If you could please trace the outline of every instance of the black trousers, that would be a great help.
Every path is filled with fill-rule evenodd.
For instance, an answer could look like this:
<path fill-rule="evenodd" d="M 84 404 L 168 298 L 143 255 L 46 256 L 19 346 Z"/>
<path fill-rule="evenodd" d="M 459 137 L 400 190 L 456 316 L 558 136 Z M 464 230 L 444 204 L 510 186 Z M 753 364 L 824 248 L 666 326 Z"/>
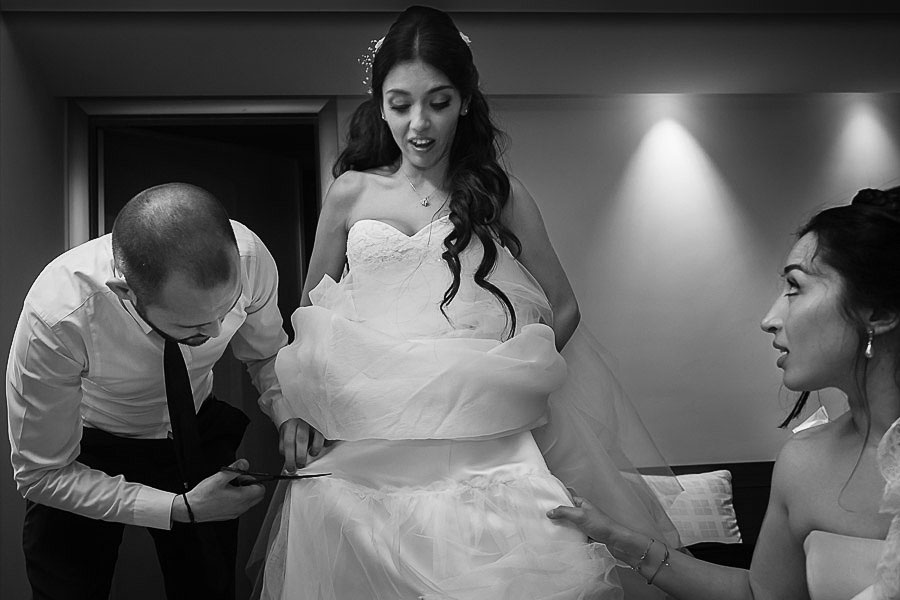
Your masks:
<path fill-rule="evenodd" d="M 27 573 L 35 600 L 107 600 L 125 525 L 85 517 L 28 501 L 23 531 L 23 544 Z M 148 529 L 154 541 L 168 600 L 234 599 L 238 524 L 236 520 L 196 524 L 174 523 L 171 530 Z M 183 490 L 171 439 L 147 440 L 122 438 L 96 429 L 84 428 L 78 461 L 113 476 L 122 475 L 126 480 L 177 493 Z M 249 420 L 240 410 L 209 397 L 198 412 L 198 423 L 206 461 L 204 469 L 209 474 L 232 462 Z"/>

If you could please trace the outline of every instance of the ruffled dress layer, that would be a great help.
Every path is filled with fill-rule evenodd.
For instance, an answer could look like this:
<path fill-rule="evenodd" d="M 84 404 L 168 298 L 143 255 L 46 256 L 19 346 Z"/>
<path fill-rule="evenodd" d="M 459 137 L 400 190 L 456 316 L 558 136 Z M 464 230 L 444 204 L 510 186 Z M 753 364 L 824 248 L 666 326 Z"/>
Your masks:
<path fill-rule="evenodd" d="M 879 511 L 892 517 L 885 540 L 851 536 L 813 529 L 805 538 L 803 546 L 806 557 L 806 577 L 810 600 L 900 600 L 900 418 L 888 428 L 879 442 L 876 454 L 877 463 L 885 483 Z M 829 415 L 821 408 L 793 431 L 829 422 Z"/>
<path fill-rule="evenodd" d="M 461 288 L 443 314 L 438 306 L 452 278 L 441 254 L 452 224 L 445 216 L 410 237 L 382 221 L 361 220 L 349 230 L 347 248 L 349 271 L 338 283 L 327 277 L 310 294 L 313 306 L 297 309 L 292 318 L 297 340 L 279 353 L 276 366 L 287 409 L 339 443 L 306 470 L 333 475 L 282 485 L 270 511 L 271 528 L 264 544 L 265 556 L 257 591 L 262 598 L 334 600 L 363 599 L 549 600 L 616 599 L 623 595 L 614 559 L 602 544 L 591 543 L 572 526 L 547 519 L 546 510 L 572 501 L 565 485 L 575 484 L 578 494 L 660 538 L 678 546 L 677 535 L 654 496 L 638 476 L 618 442 L 634 415 L 596 346 L 581 333 L 573 339 L 576 362 L 587 361 L 588 381 L 575 377 L 555 348 L 549 303 L 536 281 L 502 248 L 489 282 L 506 292 L 516 311 L 517 329 L 510 337 L 510 319 L 500 302 L 472 279 L 484 249 L 475 239 L 462 255 Z M 640 458 L 660 464 L 651 449 Z M 589 396 L 572 402 L 568 395 L 586 392 Z"/>

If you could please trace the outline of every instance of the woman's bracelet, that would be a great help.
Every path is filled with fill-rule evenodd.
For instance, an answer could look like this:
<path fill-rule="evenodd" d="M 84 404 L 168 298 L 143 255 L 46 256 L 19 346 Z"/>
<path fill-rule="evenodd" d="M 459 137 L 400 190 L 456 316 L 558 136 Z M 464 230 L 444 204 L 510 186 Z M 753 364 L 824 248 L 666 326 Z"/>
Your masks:
<path fill-rule="evenodd" d="M 186 497 L 186 493 L 183 493 L 182 496 L 184 503 L 188 513 L 189 522 L 192 524 L 196 524 L 195 516 L 189 503 Z"/>
<path fill-rule="evenodd" d="M 647 547 L 639 559 L 631 568 L 634 571 L 640 573 L 640 567 L 643 562 L 647 557 L 652 547 L 656 540 L 651 538 L 649 543 Z"/>
<path fill-rule="evenodd" d="M 664 556 L 654 572 L 651 576 L 646 582 L 648 585 L 652 584 L 654 580 L 658 574 L 664 566 L 669 566 L 669 549 L 667 545 L 663 544 L 665 551 Z"/>

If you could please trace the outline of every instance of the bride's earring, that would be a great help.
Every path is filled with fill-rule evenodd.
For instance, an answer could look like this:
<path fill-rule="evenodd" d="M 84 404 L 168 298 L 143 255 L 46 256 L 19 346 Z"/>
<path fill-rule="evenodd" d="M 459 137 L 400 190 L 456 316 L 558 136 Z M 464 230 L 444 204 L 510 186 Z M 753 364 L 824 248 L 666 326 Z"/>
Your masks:
<path fill-rule="evenodd" d="M 868 359 L 871 359 L 874 355 L 873 350 L 873 346 L 874 330 L 869 328 L 868 333 L 868 341 L 864 352 L 864 356 Z"/>

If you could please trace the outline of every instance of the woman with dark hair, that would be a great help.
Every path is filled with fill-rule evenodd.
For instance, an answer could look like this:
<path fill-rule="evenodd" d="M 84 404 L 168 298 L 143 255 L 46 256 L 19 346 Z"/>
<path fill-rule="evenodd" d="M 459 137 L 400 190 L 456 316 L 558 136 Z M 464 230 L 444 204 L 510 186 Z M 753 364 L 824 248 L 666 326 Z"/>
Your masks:
<path fill-rule="evenodd" d="M 677 535 L 654 496 L 629 467 L 616 437 L 631 414 L 613 377 L 599 359 L 585 369 L 593 379 L 573 381 L 558 347 L 588 347 L 582 334 L 573 335 L 580 317 L 574 294 L 547 235 L 537 205 L 522 184 L 500 167 L 501 135 L 492 122 L 466 38 L 443 11 L 414 6 L 401 14 L 371 55 L 371 97 L 353 114 L 347 146 L 334 165 L 336 178 L 324 201 L 300 307 L 293 316 L 296 341 L 279 355 L 276 367 L 286 400 L 279 413 L 293 416 L 280 427 L 287 468 L 307 465 L 307 438 L 336 440 L 304 473 L 331 475 L 291 483 L 275 510 L 260 587 L 263 598 L 365 599 L 430 598 L 483 599 L 534 599 L 621 598 L 622 590 L 612 557 L 602 544 L 591 544 L 576 528 L 547 521 L 545 511 L 569 500 L 566 484 L 597 490 L 591 498 L 645 531 L 677 543 Z M 572 389 L 600 394 L 569 403 Z M 309 456 L 320 454 L 317 440 Z"/>
<path fill-rule="evenodd" d="M 785 387 L 802 393 L 784 426 L 799 415 L 810 392 L 834 386 L 846 394 L 850 410 L 826 424 L 803 428 L 787 442 L 776 461 L 768 509 L 749 571 L 716 566 L 686 556 L 606 515 L 602 509 L 576 498 L 576 507 L 558 507 L 548 516 L 573 522 L 594 539 L 605 542 L 614 555 L 675 598 L 695 600 L 780 599 L 845 600 L 856 598 L 899 599 L 900 591 L 900 327 L 900 187 L 887 190 L 861 190 L 849 205 L 827 209 L 814 216 L 800 231 L 783 269 L 784 289 L 762 321 L 762 330 L 773 335 Z"/>

